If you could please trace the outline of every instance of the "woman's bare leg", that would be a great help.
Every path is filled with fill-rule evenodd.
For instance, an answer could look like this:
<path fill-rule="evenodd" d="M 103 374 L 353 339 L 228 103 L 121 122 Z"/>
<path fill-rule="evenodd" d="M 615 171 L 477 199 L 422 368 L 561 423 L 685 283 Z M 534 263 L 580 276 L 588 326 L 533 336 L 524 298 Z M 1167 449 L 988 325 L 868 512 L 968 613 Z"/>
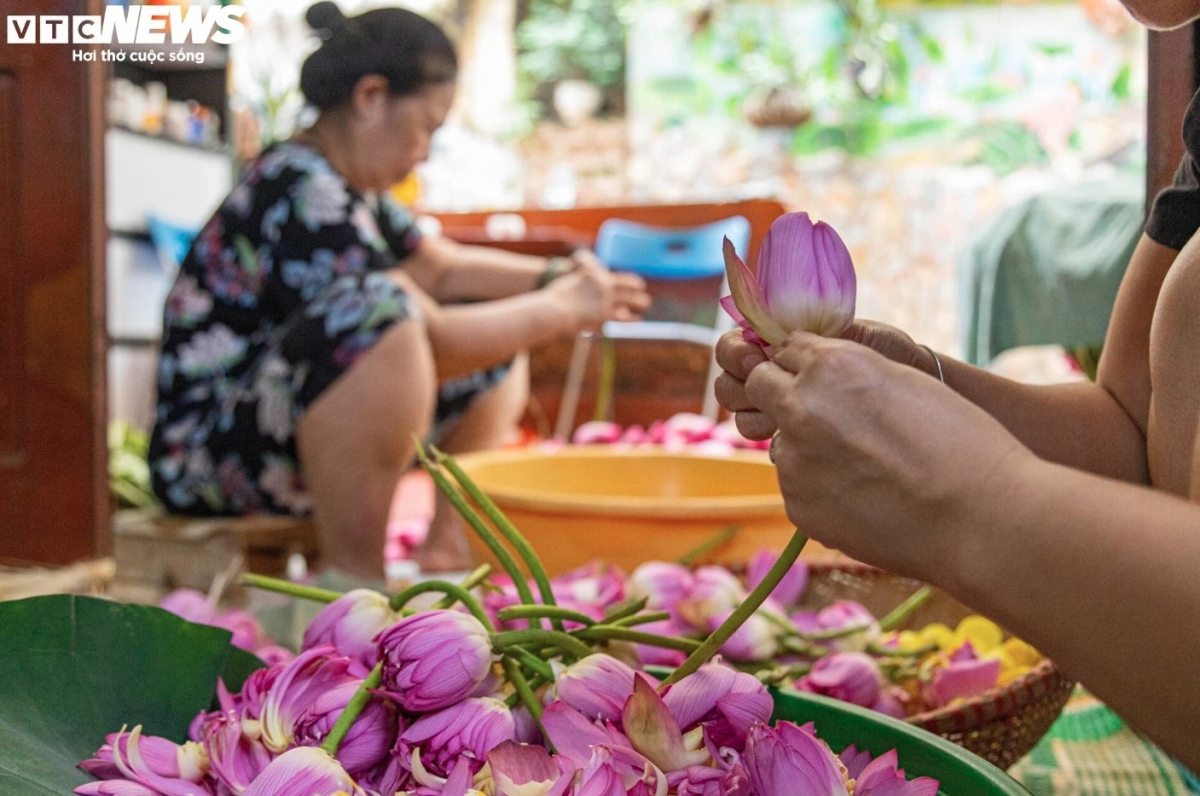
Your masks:
<path fill-rule="evenodd" d="M 414 456 L 413 435 L 422 438 L 428 433 L 437 395 L 433 359 L 422 322 L 409 318 L 395 325 L 307 409 L 297 428 L 298 449 L 307 489 L 314 499 L 315 520 L 321 545 L 323 564 L 356 577 L 383 580 L 383 551 L 388 513 L 398 481 Z"/>
<path fill-rule="evenodd" d="M 508 440 L 517 427 L 526 409 L 529 395 L 529 365 L 527 353 L 517 356 L 505 378 L 484 396 L 471 405 L 454 429 L 438 446 L 447 453 L 462 453 L 496 448 Z M 439 490 L 436 498 L 434 515 L 425 544 L 417 552 L 416 557 L 424 571 L 462 570 L 471 564 L 464 523 Z"/>

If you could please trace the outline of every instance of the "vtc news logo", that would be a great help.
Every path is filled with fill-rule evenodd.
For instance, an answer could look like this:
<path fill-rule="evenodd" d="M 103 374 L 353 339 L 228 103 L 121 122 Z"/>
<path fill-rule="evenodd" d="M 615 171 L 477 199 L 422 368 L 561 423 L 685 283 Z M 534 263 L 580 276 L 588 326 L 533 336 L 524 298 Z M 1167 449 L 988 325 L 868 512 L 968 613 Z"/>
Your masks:
<path fill-rule="evenodd" d="M 135 6 L 125 7 L 107 6 L 103 15 L 7 15 L 6 42 L 10 44 L 127 44 L 206 43 L 229 44 L 239 38 L 245 30 L 241 18 L 245 12 L 244 6 L 232 6 L 201 8 L 192 5 L 185 12 L 178 6 Z"/>

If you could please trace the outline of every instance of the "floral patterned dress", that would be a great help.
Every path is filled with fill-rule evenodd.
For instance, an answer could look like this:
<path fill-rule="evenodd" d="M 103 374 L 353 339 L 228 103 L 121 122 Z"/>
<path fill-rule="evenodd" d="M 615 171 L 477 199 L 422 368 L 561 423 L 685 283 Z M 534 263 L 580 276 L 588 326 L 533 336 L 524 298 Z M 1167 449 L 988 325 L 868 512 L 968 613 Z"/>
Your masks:
<path fill-rule="evenodd" d="M 185 259 L 165 305 L 163 339 L 158 371 L 158 404 L 149 457 L 155 492 L 171 512 L 196 515 L 238 515 L 258 512 L 304 514 L 311 509 L 296 448 L 295 429 L 305 410 L 395 324 L 419 313 L 419 307 L 387 273 L 419 248 L 420 235 L 409 213 L 385 197 L 374 208 L 313 149 L 289 142 L 274 145 L 260 156 L 197 237 Z M 475 398 L 496 384 L 508 369 L 504 365 L 441 384 L 432 435 L 434 441 L 444 435 Z"/>

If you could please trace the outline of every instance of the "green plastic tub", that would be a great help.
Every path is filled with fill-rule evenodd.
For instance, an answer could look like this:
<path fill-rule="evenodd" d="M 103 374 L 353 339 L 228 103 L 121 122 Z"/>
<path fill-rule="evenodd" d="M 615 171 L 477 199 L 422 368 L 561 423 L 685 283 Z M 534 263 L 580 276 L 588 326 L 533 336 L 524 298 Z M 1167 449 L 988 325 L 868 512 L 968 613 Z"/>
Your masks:
<path fill-rule="evenodd" d="M 772 689 L 775 705 L 774 719 L 791 721 L 800 724 L 813 721 L 818 735 L 837 753 L 852 744 L 877 756 L 893 749 L 897 750 L 899 764 L 909 777 L 930 776 L 940 782 L 939 793 L 948 796 L 1030 796 L 1030 791 L 1002 770 L 943 738 L 877 712 L 829 698 L 788 689 Z"/>

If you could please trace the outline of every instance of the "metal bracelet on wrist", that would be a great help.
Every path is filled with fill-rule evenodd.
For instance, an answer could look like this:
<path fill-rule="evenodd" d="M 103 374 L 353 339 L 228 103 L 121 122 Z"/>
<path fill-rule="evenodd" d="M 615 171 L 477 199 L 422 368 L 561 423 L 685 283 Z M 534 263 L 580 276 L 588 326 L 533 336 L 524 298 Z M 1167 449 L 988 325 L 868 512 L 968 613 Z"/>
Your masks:
<path fill-rule="evenodd" d="M 538 278 L 535 284 L 535 289 L 541 289 L 545 287 L 557 278 L 573 269 L 574 263 L 570 258 L 561 256 L 548 258 L 545 268 Z"/>
<path fill-rule="evenodd" d="M 926 350 L 932 357 L 935 363 L 937 371 L 937 375 L 942 384 L 945 385 L 946 381 L 942 363 L 938 355 L 930 346 L 922 344 L 917 344 L 922 348 Z"/>

